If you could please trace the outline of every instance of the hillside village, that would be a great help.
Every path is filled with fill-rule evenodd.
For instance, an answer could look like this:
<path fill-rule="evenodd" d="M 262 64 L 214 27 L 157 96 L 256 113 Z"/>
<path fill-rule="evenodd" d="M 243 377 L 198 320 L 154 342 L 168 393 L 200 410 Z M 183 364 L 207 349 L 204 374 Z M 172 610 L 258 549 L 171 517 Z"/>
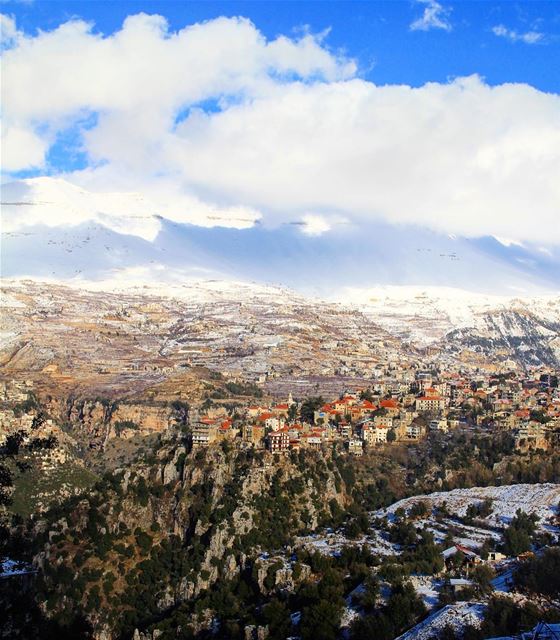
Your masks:
<path fill-rule="evenodd" d="M 557 374 L 552 371 L 538 370 L 527 378 L 512 372 L 497 374 L 446 373 L 436 370 L 409 368 L 400 371 L 393 367 L 363 388 L 344 392 L 326 402 L 320 395 L 295 400 L 290 392 L 286 401 L 266 399 L 260 385 L 226 382 L 226 387 L 241 394 L 236 396 L 215 390 L 202 401 L 188 406 L 190 436 L 194 447 L 210 446 L 227 441 L 241 448 L 267 449 L 277 454 L 304 449 L 321 449 L 335 443 L 343 445 L 348 453 L 359 456 L 367 449 L 394 444 L 413 444 L 425 438 L 432 432 L 446 433 L 455 430 L 476 430 L 487 433 L 501 431 L 510 433 L 518 451 L 547 450 L 560 442 L 560 391 Z M 0 439 L 13 431 L 30 429 L 36 410 L 33 380 L 5 379 L 0 382 Z M 117 427 L 108 430 L 107 437 L 129 437 L 135 433 L 164 429 L 174 422 L 173 412 L 155 396 L 145 404 L 143 414 L 129 412 L 134 419 L 121 419 L 128 415 L 117 409 L 109 420 Z M 151 419 L 150 404 L 158 413 L 158 420 Z M 245 394 L 254 394 L 252 403 Z M 146 416 L 146 425 L 137 415 Z M 50 417 L 44 425 L 53 425 Z"/>
<path fill-rule="evenodd" d="M 471 378 L 457 374 L 435 374 L 422 370 L 407 373 L 399 380 L 392 379 L 374 382 L 370 387 L 354 392 L 347 392 L 326 403 L 320 398 L 309 398 L 298 404 L 290 394 L 286 402 L 236 407 L 233 413 L 218 405 L 196 417 L 193 422 L 192 441 L 195 447 L 211 445 L 226 440 L 242 446 L 266 447 L 274 453 L 310 448 L 319 449 L 335 442 L 343 443 L 350 454 L 361 455 L 366 448 L 395 443 L 415 443 L 432 431 L 445 432 L 456 429 L 504 430 L 512 434 L 518 450 L 546 449 L 557 443 L 560 433 L 560 394 L 556 375 L 544 373 L 536 378 L 519 379 L 515 374 Z"/>
<path fill-rule="evenodd" d="M 223 499 L 234 511 L 226 520 L 229 534 L 259 540 L 264 523 L 249 525 L 243 519 L 280 499 L 283 506 L 270 514 L 272 531 L 282 526 L 283 509 L 302 509 L 278 540 L 247 548 L 236 562 L 254 575 L 262 598 L 295 598 L 306 583 L 324 580 L 325 567 L 336 566 L 357 554 L 361 561 L 352 569 L 337 610 L 336 627 L 344 637 L 361 640 L 362 625 L 373 624 L 370 611 L 389 611 L 401 587 L 417 612 L 391 627 L 393 634 L 407 630 L 407 640 L 442 637 L 453 627 L 456 638 L 475 631 L 474 639 L 481 640 L 495 607 L 528 606 L 531 600 L 519 576 L 533 568 L 558 545 L 560 490 L 555 483 L 522 484 L 468 488 L 418 495 L 419 477 L 403 493 L 411 496 L 395 502 L 387 483 L 397 470 L 390 462 L 401 448 L 428 452 L 440 442 L 449 442 L 451 456 L 461 434 L 470 435 L 480 447 L 482 440 L 510 442 L 504 453 L 523 459 L 557 454 L 560 440 L 560 394 L 557 371 L 541 369 L 524 376 L 514 372 L 446 372 L 436 366 L 398 368 L 391 364 L 365 385 L 326 399 L 318 396 L 280 398 L 265 395 L 262 385 L 208 374 L 205 394 L 192 404 L 153 397 L 143 400 L 63 402 L 44 395 L 31 379 L 3 378 L 0 385 L 0 444 L 29 443 L 30 454 L 39 459 L 37 489 L 15 490 L 15 506 L 22 516 L 34 509 L 31 523 L 54 504 L 86 499 L 99 490 L 88 468 L 91 451 L 108 457 L 111 446 L 131 446 L 139 452 L 149 442 L 157 445 L 149 464 L 142 455 L 129 467 L 115 468 L 117 483 L 152 470 L 143 485 L 148 504 L 168 488 L 185 486 L 187 472 L 195 474 L 200 461 L 207 461 L 217 478 L 231 472 L 231 460 L 252 460 L 245 480 L 234 474 Z M 205 561 L 191 577 L 196 587 L 186 601 L 236 574 L 232 569 L 216 570 L 218 559 L 230 546 L 220 528 L 212 532 Z M 353 478 L 362 461 L 366 493 L 355 493 Z M 302 630 L 301 611 L 295 603 L 290 611 L 293 634 Z M 247 626 L 246 638 L 266 638 L 269 626 Z M 557 602 L 539 599 L 536 622 Z M 11 574 L 15 577 L 37 570 L 37 558 Z M 208 514 L 224 512 L 219 502 L 205 507 Z M 212 617 L 194 625 L 203 635 Z M 161 524 L 143 524 L 151 537 Z M 435 476 L 423 486 L 436 488 L 442 484 Z M 201 519 L 194 530 L 202 537 L 206 527 Z M 157 636 L 139 632 L 139 640 L 154 640 Z M 47 449 L 33 452 L 36 439 Z M 378 463 L 385 469 L 383 477 L 373 470 Z M 464 452 L 467 460 L 476 458 L 474 451 Z M 45 487 L 45 477 L 58 488 Z M 317 488 L 307 488 L 312 477 Z M 57 479 L 57 468 L 66 472 Z"/>
<path fill-rule="evenodd" d="M 437 318 L 423 315 L 434 310 L 430 301 L 414 300 L 400 324 L 361 307 L 307 298 L 288 289 L 231 282 L 203 281 L 165 289 L 146 288 L 114 292 L 27 281 L 2 281 L 0 315 L 4 331 L 0 354 L 0 364 L 5 379 L 32 380 L 36 390 L 46 394 L 96 395 L 109 398 L 157 396 L 161 401 L 163 385 L 173 393 L 180 390 L 191 405 L 200 394 L 195 378 L 198 370 L 212 371 L 230 381 L 243 380 L 259 385 L 264 395 L 286 399 L 290 392 L 296 400 L 318 394 L 327 399 L 345 392 L 368 388 L 373 380 L 386 384 L 393 395 L 406 395 L 418 369 L 438 370 L 471 379 L 512 371 L 521 379 L 533 372 L 557 370 L 556 303 L 541 306 L 549 328 L 541 331 L 529 324 L 528 309 L 523 313 L 525 335 L 519 325 L 502 316 L 510 314 L 521 317 L 518 309 L 486 309 L 460 319 L 464 340 L 451 337 L 457 326 L 442 309 Z M 484 319 L 499 322 L 500 331 L 484 326 L 464 328 Z M 413 333 L 405 336 L 394 328 L 403 324 Z M 413 328 L 421 329 L 422 339 L 416 338 Z M 438 317 L 446 326 L 447 333 L 437 324 Z M 399 313 L 390 305 L 384 311 Z M 535 301 L 529 308 L 542 309 Z"/>

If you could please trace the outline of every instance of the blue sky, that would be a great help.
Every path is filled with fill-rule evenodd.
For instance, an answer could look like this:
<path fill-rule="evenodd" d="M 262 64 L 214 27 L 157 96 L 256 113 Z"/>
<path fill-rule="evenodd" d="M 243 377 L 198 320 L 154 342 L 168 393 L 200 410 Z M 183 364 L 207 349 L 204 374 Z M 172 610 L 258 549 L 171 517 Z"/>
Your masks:
<path fill-rule="evenodd" d="M 344 50 L 359 63 L 360 75 L 378 84 L 401 83 L 418 86 L 431 81 L 444 82 L 449 78 L 477 73 L 484 77 L 488 83 L 525 82 L 543 91 L 560 92 L 560 2 L 515 2 L 441 2 L 451 29 L 410 30 L 410 26 L 423 12 L 426 6 L 419 2 L 391 1 L 374 2 L 347 0 L 332 2 L 261 1 L 245 2 L 128 2 L 93 0 L 86 2 L 63 2 L 35 0 L 31 3 L 3 2 L 3 10 L 17 17 L 18 24 L 29 32 L 39 29 L 50 30 L 72 17 L 79 17 L 94 22 L 97 30 L 107 35 L 119 29 L 126 16 L 140 11 L 165 15 L 174 31 L 188 24 L 223 16 L 245 16 L 252 20 L 261 32 L 271 39 L 281 34 L 297 33 L 303 26 L 315 33 L 330 29 L 326 42 L 330 48 Z M 540 39 L 535 44 L 527 44 L 519 37 L 532 32 L 540 34 Z M 492 30 L 501 25 L 510 33 L 498 36 Z"/>

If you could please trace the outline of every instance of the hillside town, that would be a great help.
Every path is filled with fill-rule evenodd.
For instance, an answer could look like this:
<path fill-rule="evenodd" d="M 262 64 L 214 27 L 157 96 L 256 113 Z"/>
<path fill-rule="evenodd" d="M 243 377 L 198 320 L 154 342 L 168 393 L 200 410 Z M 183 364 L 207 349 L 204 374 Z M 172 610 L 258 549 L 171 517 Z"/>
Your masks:
<path fill-rule="evenodd" d="M 65 523 L 70 515 L 57 522 L 57 508 L 88 503 L 101 491 L 114 503 L 105 510 L 113 531 L 120 530 L 123 516 L 135 538 L 126 544 L 138 545 L 178 525 L 159 519 L 161 495 L 174 503 L 188 486 L 181 531 L 192 529 L 195 543 L 209 535 L 204 556 L 189 571 L 185 589 L 177 598 L 191 604 L 236 575 L 244 577 L 269 608 L 276 597 L 286 601 L 286 628 L 305 637 L 305 594 L 310 585 L 329 580 L 329 572 L 336 568 L 341 593 L 331 627 L 342 638 L 371 638 L 368 624 L 377 629 L 382 616 L 393 619 L 392 606 L 403 593 L 416 612 L 390 625 L 387 638 L 405 632 L 404 640 L 493 637 L 492 628 L 490 621 L 514 605 L 528 614 L 531 625 L 557 620 L 557 594 L 552 590 L 551 601 L 538 594 L 538 609 L 532 610 L 533 590 L 547 594 L 547 580 L 531 583 L 543 563 L 557 563 L 560 494 L 555 467 L 560 447 L 560 376 L 556 368 L 536 368 L 524 374 L 516 370 L 491 371 L 416 361 L 378 365 L 371 376 L 348 385 L 344 376 L 305 385 L 307 396 L 297 384 L 285 395 L 268 393 L 267 383 L 226 376 L 208 369 L 194 371 L 198 392 L 188 403 L 180 387 L 167 383 L 141 398 L 84 398 L 46 393 L 37 376 L 0 378 L 0 449 L 7 459 L 15 455 L 10 472 L 15 479 L 11 510 L 39 526 L 42 518 L 54 518 L 49 539 L 64 539 L 72 572 L 95 584 L 90 561 L 81 569 Z M 34 575 L 43 562 L 41 554 L 12 568 L 12 556 L 2 561 L 2 572 L 13 581 Z M 146 562 L 141 556 L 129 567 L 121 565 L 114 589 L 126 609 L 128 575 Z M 271 627 L 261 618 L 258 625 L 245 622 L 245 638 L 265 638 Z M 192 628 L 206 634 L 213 620 L 194 616 Z M 219 491 L 206 506 L 196 498 L 197 493 Z M 134 618 L 127 628 L 135 633 L 142 624 Z M 155 640 L 155 636 L 139 632 L 134 639 Z M 113 472 L 110 485 L 96 479 Z M 132 553 L 117 542 L 119 553 Z M 534 468 L 543 469 L 543 475 L 531 475 Z M 190 510 L 200 508 L 192 523 Z M 239 547 L 239 557 L 226 555 Z"/>
<path fill-rule="evenodd" d="M 350 454 L 361 455 L 365 449 L 395 443 L 415 443 L 434 431 L 445 433 L 454 429 L 503 430 L 512 434 L 517 450 L 546 450 L 558 441 L 560 434 L 560 393 L 557 376 L 550 372 L 524 379 L 512 374 L 472 377 L 418 370 L 404 374 L 399 378 L 375 381 L 371 386 L 357 391 L 347 392 L 325 403 L 321 397 L 308 398 L 298 404 L 290 394 L 285 402 L 264 403 L 238 407 L 229 412 L 224 406 L 214 405 L 193 421 L 192 442 L 194 447 L 207 446 L 227 440 L 245 446 L 268 449 L 275 454 L 302 449 L 320 449 L 335 442 L 343 443 Z"/>
<path fill-rule="evenodd" d="M 294 450 L 321 449 L 335 443 L 342 444 L 350 454 L 359 456 L 368 449 L 395 443 L 415 443 L 425 438 L 432 432 L 446 433 L 458 429 L 477 430 L 483 432 L 505 431 L 511 434 L 519 451 L 546 450 L 560 441 L 560 392 L 557 373 L 539 371 L 528 377 L 522 377 L 513 372 L 474 375 L 409 368 L 405 370 L 390 369 L 385 377 L 381 377 L 360 389 L 346 391 L 327 401 L 318 395 L 295 400 L 290 392 L 284 401 L 272 399 L 265 401 L 265 396 L 256 384 L 249 388 L 255 395 L 251 401 L 239 395 L 233 403 L 230 399 L 207 399 L 190 408 L 190 427 L 193 447 L 211 446 L 226 441 L 243 448 L 267 449 L 278 454 Z M 33 380 L 8 380 L 0 381 L 0 438 L 5 438 L 9 433 L 31 427 L 35 413 Z M 126 437 L 132 432 L 154 427 L 130 422 L 109 435 Z M 173 416 L 169 413 L 160 428 L 171 423 Z M 53 425 L 50 417 L 44 424 Z M 158 405 L 158 397 L 150 401 Z"/>
<path fill-rule="evenodd" d="M 242 631 L 244 639 L 312 637 L 306 591 L 338 577 L 340 594 L 328 637 L 368 640 L 386 627 L 384 639 L 426 640 L 470 637 L 481 640 L 520 626 L 515 621 L 493 627 L 490 621 L 513 605 L 530 615 L 525 629 L 558 618 L 558 602 L 538 595 L 538 610 L 530 609 L 536 593 L 548 594 L 548 579 L 532 585 L 541 565 L 557 563 L 560 450 L 560 372 L 555 364 L 511 357 L 498 343 L 473 341 L 466 349 L 451 351 L 438 342 L 416 347 L 347 309 L 334 306 L 316 307 L 288 297 L 281 303 L 265 291 L 240 303 L 156 300 L 139 306 L 135 295 L 124 303 L 76 292 L 58 307 L 61 292 L 37 295 L 30 285 L 27 296 L 12 300 L 13 339 L 4 350 L 0 390 L 0 448 L 9 482 L 0 492 L 10 505 L 3 512 L 21 536 L 32 535 L 36 556 L 23 558 L 15 548 L 3 554 L 2 571 L 11 583 L 44 574 L 55 597 L 55 616 L 62 616 L 66 594 L 45 559 L 64 553 L 67 575 L 76 576 L 84 593 L 104 593 L 101 610 L 137 611 L 131 619 L 123 618 L 124 638 L 156 640 L 145 628 L 161 615 L 160 595 L 143 614 L 143 590 L 129 591 L 134 575 L 145 576 L 170 552 L 162 532 L 180 532 L 184 565 L 176 565 L 173 576 L 150 574 L 150 594 L 176 579 L 174 602 L 188 608 L 194 637 L 205 637 L 216 623 L 195 610 L 214 610 L 215 620 L 228 615 L 219 603 L 199 604 L 237 580 L 256 594 Z M 95 509 L 103 509 L 108 524 L 87 525 L 82 543 L 66 528 L 77 510 L 97 502 L 79 522 L 96 521 Z M 278 633 L 262 614 L 279 599 L 285 604 L 285 629 Z M 96 600 L 76 592 L 73 601 L 96 624 Z M 402 596 L 416 608 L 400 622 L 392 606 Z M 152 538 L 157 560 L 148 560 L 144 547 Z M 48 542 L 41 538 L 44 518 L 49 521 Z M 91 558 L 82 564 L 81 553 L 91 547 Z M 313 606 L 330 606 L 322 595 Z M 92 353 L 102 365 L 90 367 Z"/>

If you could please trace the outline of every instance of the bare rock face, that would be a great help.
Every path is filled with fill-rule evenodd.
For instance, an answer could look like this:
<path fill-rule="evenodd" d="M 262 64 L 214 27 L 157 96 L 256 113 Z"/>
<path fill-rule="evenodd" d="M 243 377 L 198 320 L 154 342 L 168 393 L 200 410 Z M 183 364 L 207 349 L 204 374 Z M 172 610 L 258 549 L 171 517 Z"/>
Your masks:
<path fill-rule="evenodd" d="M 214 612 L 209 609 L 205 609 L 197 615 L 193 616 L 192 623 L 193 631 L 195 635 L 203 631 L 211 630 L 214 620 Z"/>
<path fill-rule="evenodd" d="M 133 640 L 158 640 L 163 634 L 163 632 L 157 629 L 152 632 L 141 632 L 136 628 L 133 635 Z"/>
<path fill-rule="evenodd" d="M 241 567 L 237 562 L 233 553 L 226 556 L 223 568 L 222 567 L 223 576 L 225 580 L 232 580 L 240 571 Z"/>
<path fill-rule="evenodd" d="M 136 628 L 133 635 L 133 640 L 157 640 L 163 636 L 163 631 L 156 629 L 151 632 L 141 632 Z"/>
<path fill-rule="evenodd" d="M 244 634 L 245 640 L 266 640 L 269 635 L 268 626 L 248 625 L 244 628 Z"/>
<path fill-rule="evenodd" d="M 162 473 L 162 478 L 163 484 L 167 484 L 174 481 L 178 480 L 179 476 L 179 471 L 174 461 L 171 461 L 164 466 Z"/>
<path fill-rule="evenodd" d="M 158 606 L 163 610 L 167 609 L 171 607 L 175 604 L 176 600 L 173 593 L 172 589 L 168 586 L 159 598 L 158 602 Z"/>
<path fill-rule="evenodd" d="M 165 434 L 173 431 L 174 419 L 173 409 L 167 403 L 143 399 L 137 402 L 132 400 L 117 401 L 108 397 L 91 398 L 76 396 L 72 394 L 64 396 L 43 395 L 41 399 L 43 405 L 47 411 L 58 423 L 67 425 L 66 439 L 71 437 L 85 451 L 96 450 L 104 452 L 111 441 L 119 440 L 123 441 L 139 436 L 149 436 L 155 434 Z M 167 471 L 168 481 L 174 481 L 172 466 Z M 112 442 L 112 447 L 120 447 L 119 443 Z"/>
<path fill-rule="evenodd" d="M 181 460 L 184 460 L 186 456 L 186 449 L 183 447 L 178 447 L 174 454 L 173 459 L 164 465 L 162 472 L 162 480 L 163 484 L 168 484 L 180 480 L 182 469 Z"/>
<path fill-rule="evenodd" d="M 287 563 L 284 558 L 277 556 L 278 557 L 261 558 L 255 562 L 253 574 L 262 593 L 267 594 L 277 590 L 287 592 L 293 591 L 298 583 L 307 579 L 311 575 L 311 570 L 308 565 L 297 563 L 297 568 L 291 563 Z"/>
<path fill-rule="evenodd" d="M 195 589 L 196 587 L 195 583 L 191 581 L 184 577 L 179 587 L 178 591 L 178 595 L 181 600 L 189 600 L 193 598 L 195 594 Z"/>
<path fill-rule="evenodd" d="M 277 588 L 284 589 L 291 591 L 294 589 L 293 571 L 292 568 L 285 567 L 278 570 L 275 575 L 275 585 Z"/>
<path fill-rule="evenodd" d="M 108 628 L 102 628 L 100 629 L 95 631 L 94 636 L 95 640 L 113 640 L 113 635 L 110 629 Z"/>
<path fill-rule="evenodd" d="M 212 536 L 201 567 L 201 571 L 196 586 L 196 594 L 212 585 L 219 577 L 219 573 L 218 564 L 224 556 L 226 551 L 230 548 L 232 540 L 225 526 L 220 526 Z M 235 558 L 230 556 L 235 564 Z"/>
<path fill-rule="evenodd" d="M 86 433 L 93 437 L 104 435 L 106 430 L 105 426 L 108 418 L 108 407 L 99 401 L 84 400 L 79 402 L 70 402 L 68 417 L 69 421 L 73 424 L 79 425 Z"/>
<path fill-rule="evenodd" d="M 128 403 L 126 404 L 119 404 L 111 416 L 111 425 L 120 422 L 132 422 L 136 424 L 141 431 L 146 431 L 163 432 L 169 425 L 171 413 L 168 407 L 162 407 L 157 405 Z"/>

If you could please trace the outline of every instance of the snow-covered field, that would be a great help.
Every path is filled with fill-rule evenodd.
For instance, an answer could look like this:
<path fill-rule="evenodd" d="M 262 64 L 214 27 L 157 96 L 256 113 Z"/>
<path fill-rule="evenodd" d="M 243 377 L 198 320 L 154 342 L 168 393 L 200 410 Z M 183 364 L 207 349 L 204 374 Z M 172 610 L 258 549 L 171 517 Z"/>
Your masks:
<path fill-rule="evenodd" d="M 425 620 L 421 622 L 401 636 L 396 640 L 430 640 L 437 636 L 447 627 L 451 627 L 459 637 L 465 627 L 470 626 L 480 627 L 484 615 L 485 605 L 480 603 L 460 602 L 452 605 L 448 605 L 428 616 Z"/>
<path fill-rule="evenodd" d="M 427 495 L 416 496 L 398 501 L 386 509 L 379 510 L 376 515 L 380 517 L 393 516 L 399 508 L 410 509 L 416 502 L 423 502 L 431 509 L 441 505 L 445 502 L 449 511 L 460 516 L 465 516 L 469 504 L 478 504 L 488 498 L 492 500 L 492 512 L 484 521 L 490 526 L 502 528 L 514 517 L 518 509 L 527 513 L 536 514 L 539 518 L 539 523 L 541 527 L 557 513 L 560 502 L 560 485 L 548 483 L 549 484 L 530 484 L 508 485 L 496 487 L 478 487 L 466 489 L 457 489 L 447 492 L 438 492 Z"/>
<path fill-rule="evenodd" d="M 376 555 L 394 555 L 399 551 L 390 543 L 381 536 L 380 532 L 374 531 L 370 535 L 355 539 L 349 539 L 339 532 L 329 532 L 325 534 L 313 534 L 296 538 L 296 545 L 311 551 L 318 551 L 326 555 L 334 555 L 339 554 L 343 547 L 348 545 L 359 546 L 365 545 L 370 548 L 371 552 Z"/>
<path fill-rule="evenodd" d="M 422 599 L 427 609 L 430 610 L 437 606 L 440 594 L 438 588 L 442 586 L 443 580 L 435 578 L 431 576 L 423 575 L 410 575 L 410 581 L 416 592 Z"/>
<path fill-rule="evenodd" d="M 407 512 L 416 502 L 424 502 L 430 511 L 445 502 L 449 511 L 459 516 L 465 516 L 469 504 L 478 504 L 487 499 L 492 499 L 492 513 L 477 526 L 464 524 L 452 518 L 436 518 L 432 515 L 414 520 L 416 527 L 429 529 L 434 535 L 436 542 L 442 543 L 449 531 L 453 533 L 454 542 L 475 549 L 481 546 L 489 537 L 500 543 L 503 529 L 515 515 L 518 509 L 526 513 L 535 513 L 539 518 L 539 527 L 558 532 L 558 528 L 551 523 L 560 505 L 560 485 L 550 484 L 524 484 L 495 487 L 479 487 L 434 493 L 404 499 L 371 514 L 374 528 L 369 535 L 353 540 L 346 538 L 342 532 L 327 531 L 324 535 L 315 534 L 297 539 L 297 545 L 329 555 L 337 555 L 345 545 L 367 545 L 375 555 L 398 555 L 400 551 L 398 545 L 391 544 L 385 537 L 384 525 L 379 523 L 379 519 L 393 520 L 396 511 L 402 507 Z M 396 640 L 429 640 L 440 635 L 445 628 L 452 628 L 459 638 L 466 626 L 479 627 L 483 618 L 486 605 L 480 602 L 459 602 L 437 610 L 442 580 L 434 576 L 422 575 L 411 575 L 410 580 L 415 590 L 431 613 L 426 619 L 402 635 Z M 512 575 L 518 565 L 515 559 L 506 559 L 494 565 L 497 573 L 492 585 L 497 592 L 507 593 L 511 591 Z M 352 595 L 363 589 L 363 585 L 359 585 L 347 598 L 342 624 L 346 629 L 359 614 L 359 609 L 352 600 Z"/>
<path fill-rule="evenodd" d="M 434 517 L 428 516 L 415 521 L 417 528 L 425 528 L 432 532 L 437 543 L 441 543 L 451 527 L 454 531 L 454 542 L 474 549 L 479 548 L 488 538 L 492 538 L 498 543 L 501 539 L 501 531 L 515 515 L 518 509 L 527 513 L 535 513 L 539 518 L 538 527 L 550 531 L 557 531 L 556 527 L 551 526 L 550 521 L 558 511 L 560 503 L 560 485 L 552 484 L 520 484 L 497 487 L 480 487 L 440 492 L 403 499 L 384 509 L 379 510 L 371 514 L 375 518 L 387 518 L 391 521 L 399 507 L 408 510 L 417 502 L 424 502 L 430 510 L 445 503 L 450 512 L 459 516 L 465 516 L 469 504 L 478 504 L 489 497 L 492 501 L 492 512 L 486 519 L 481 519 L 483 526 L 466 525 L 447 518 L 437 521 Z M 326 555 L 336 555 L 347 545 L 368 546 L 374 555 L 399 555 L 399 547 L 386 540 L 382 529 L 374 528 L 369 535 L 354 540 L 348 539 L 341 531 L 298 537 L 296 541 L 297 546 L 320 552 Z"/>
<path fill-rule="evenodd" d="M 447 535 L 449 528 L 453 528 L 454 532 L 454 542 L 474 549 L 482 546 L 487 539 L 491 538 L 500 543 L 502 537 L 500 532 L 488 528 L 484 528 L 467 525 L 450 519 L 444 519 L 440 522 L 436 522 L 433 518 L 419 519 L 415 522 L 416 528 L 424 528 L 432 532 L 437 543 L 442 543 Z"/>

